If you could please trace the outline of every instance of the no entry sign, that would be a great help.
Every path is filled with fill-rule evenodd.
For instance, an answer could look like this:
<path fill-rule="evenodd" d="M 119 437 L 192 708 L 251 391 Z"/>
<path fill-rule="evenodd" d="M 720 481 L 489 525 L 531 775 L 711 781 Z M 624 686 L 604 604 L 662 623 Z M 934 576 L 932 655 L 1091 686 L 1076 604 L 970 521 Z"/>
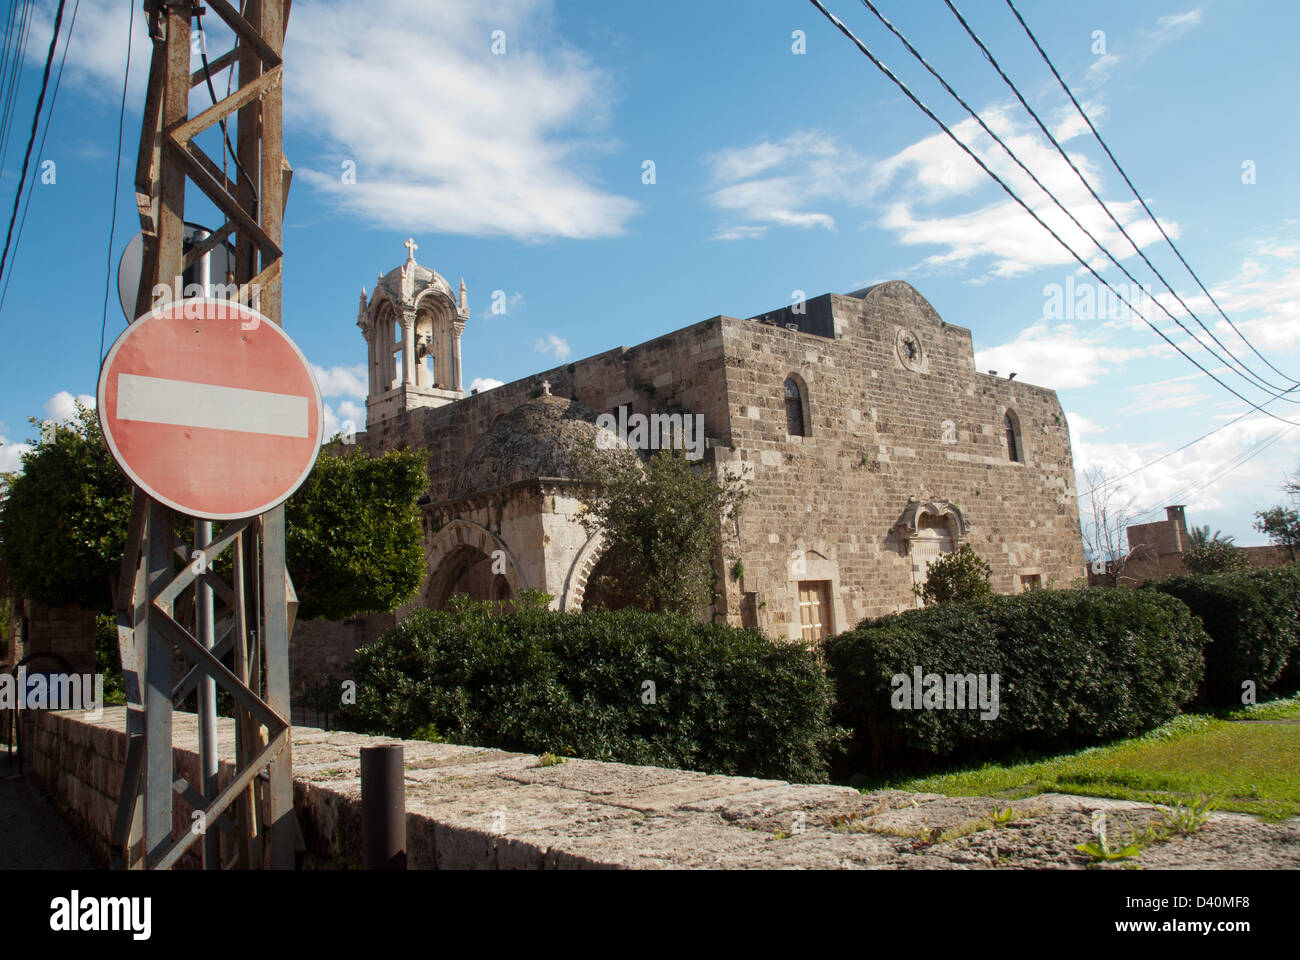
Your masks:
<path fill-rule="evenodd" d="M 261 514 L 287 499 L 309 474 L 319 452 L 323 418 L 322 399 L 310 366 L 296 344 L 277 326 L 246 306 L 227 300 L 195 299 L 165 304 L 131 324 L 112 346 L 103 365 L 98 386 L 98 416 L 110 451 L 122 470 L 152 498 L 187 515 L 214 520 L 232 520 Z"/>

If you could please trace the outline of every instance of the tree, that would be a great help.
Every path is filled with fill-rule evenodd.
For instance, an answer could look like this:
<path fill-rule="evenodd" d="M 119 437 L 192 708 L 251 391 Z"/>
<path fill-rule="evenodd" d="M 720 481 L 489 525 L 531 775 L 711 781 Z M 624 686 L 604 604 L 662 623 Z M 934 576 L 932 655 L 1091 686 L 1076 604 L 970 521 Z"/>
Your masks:
<path fill-rule="evenodd" d="M 990 596 L 993 592 L 990 584 L 991 566 L 984 560 L 967 544 L 963 543 L 957 551 L 939 557 L 927 565 L 927 580 L 923 586 L 918 585 L 913 588 L 927 606 L 955 602 L 968 602 Z"/>
<path fill-rule="evenodd" d="M 1199 527 L 1193 526 L 1188 534 L 1192 545 L 1200 546 L 1210 543 L 1232 544 L 1236 538 L 1230 535 L 1225 536 L 1217 529 L 1211 536 L 1209 525 L 1204 525 Z"/>
<path fill-rule="evenodd" d="M 1087 558 L 1099 580 L 1108 586 L 1117 586 L 1128 564 L 1139 556 L 1140 551 L 1129 551 L 1127 541 L 1127 529 L 1140 514 L 1135 510 L 1133 500 L 1117 482 L 1100 469 L 1092 468 L 1085 472 L 1084 480 L 1089 488 L 1080 496 L 1088 498 L 1081 506 L 1081 530 Z"/>
<path fill-rule="evenodd" d="M 95 411 L 78 403 L 76 417 L 68 424 L 47 423 L 22 459 L 22 473 L 3 476 L 8 495 L 0 509 L 0 551 L 15 591 L 48 606 L 74 603 L 91 610 L 109 611 L 113 587 L 119 572 L 131 508 L 131 484 L 109 455 Z"/>
<path fill-rule="evenodd" d="M 74 604 L 100 612 L 109 612 L 123 554 L 131 507 L 132 485 L 109 455 L 95 410 L 78 405 L 76 417 L 68 424 L 48 424 L 22 459 L 23 472 L 2 477 L 8 496 L 0 506 L 0 554 L 15 592 L 49 606 Z M 300 599 L 300 615 L 341 617 L 393 608 L 411 597 L 423 576 L 422 530 L 415 501 L 427 485 L 423 454 L 400 452 L 372 458 L 358 450 L 339 457 L 326 452 L 287 506 L 286 556 Z M 181 544 L 193 536 L 190 519 L 176 513 L 174 533 Z"/>
<path fill-rule="evenodd" d="M 1277 506 L 1255 514 L 1257 520 L 1253 528 L 1267 535 L 1272 543 L 1286 551 L 1290 560 L 1294 562 L 1300 558 L 1300 509 Z"/>
<path fill-rule="evenodd" d="M 650 612 L 693 614 L 714 601 L 716 594 L 715 558 L 720 556 L 722 528 L 735 519 L 745 495 L 743 479 L 724 471 L 721 476 L 692 466 L 681 450 L 660 449 L 643 464 L 631 450 L 596 450 L 594 444 L 579 455 L 583 479 L 592 482 L 590 501 L 580 520 L 590 535 L 603 530 L 605 543 L 604 566 L 614 581 L 614 592 L 629 599 L 630 604 Z"/>
<path fill-rule="evenodd" d="M 341 619 L 358 614 L 389 611 L 412 599 L 425 573 L 421 516 L 416 500 L 428 489 L 427 455 L 420 451 L 395 450 L 373 457 L 354 447 L 346 452 L 325 450 L 302 487 L 289 499 L 286 508 L 286 562 L 300 598 L 299 616 Z"/>
<path fill-rule="evenodd" d="M 1250 564 L 1232 543 L 1221 540 L 1212 539 L 1198 543 L 1194 542 L 1183 551 L 1182 558 L 1184 566 L 1189 572 L 1199 574 L 1216 574 L 1245 568 Z"/>

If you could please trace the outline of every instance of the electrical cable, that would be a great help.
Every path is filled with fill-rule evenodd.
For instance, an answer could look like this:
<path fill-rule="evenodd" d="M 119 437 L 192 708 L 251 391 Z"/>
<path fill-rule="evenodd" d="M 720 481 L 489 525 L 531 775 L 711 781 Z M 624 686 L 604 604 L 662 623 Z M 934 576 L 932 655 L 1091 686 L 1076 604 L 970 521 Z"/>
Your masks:
<path fill-rule="evenodd" d="M 1300 382 L 1281 374 L 1293 385 L 1288 388 L 1270 383 L 1258 375 L 1228 348 L 1200 318 L 1178 293 L 1132 237 L 1065 150 L 1002 67 L 951 0 L 943 0 L 947 6 L 990 64 L 1036 123 L 1039 129 L 1070 168 L 1081 183 L 1106 214 L 1135 252 L 1180 305 L 1212 340 L 1244 371 L 1243 375 L 1253 379 L 1270 391 L 1288 393 L 1300 388 Z M 1103 248 L 1104 253 L 1136 284 L 1136 279 Z M 1156 299 L 1157 304 L 1173 320 L 1172 314 Z M 1291 403 L 1300 401 L 1287 397 Z M 869 6 L 868 0 L 862 0 Z M 1206 348 L 1213 356 L 1213 351 Z"/>
<path fill-rule="evenodd" d="M 25 154 L 3 252 L 0 256 L 0 278 L 3 278 L 13 235 L 32 151 L 34 147 L 43 105 L 62 21 L 66 0 L 59 0 L 54 26 L 44 67 L 41 87 Z"/>
<path fill-rule="evenodd" d="M 1165 240 L 1201 290 L 1232 329 L 1270 368 L 1291 382 L 1298 382 L 1273 365 L 1240 331 L 1207 288 L 1171 239 L 1112 152 L 1064 80 L 1011 0 L 1005 1 L 1059 84 L 1140 204 Z"/>
<path fill-rule="evenodd" d="M 907 84 L 900 79 L 837 17 L 828 10 L 820 0 L 809 1 L 844 35 L 920 109 L 1027 213 L 1077 261 L 1162 339 L 1198 369 L 1234 396 L 1270 417 L 1292 425 L 1300 425 L 1266 410 L 1262 406 L 1239 393 L 1208 370 L 1141 313 L 1048 225 L 977 155 L 959 139 L 943 121 L 911 91 Z"/>

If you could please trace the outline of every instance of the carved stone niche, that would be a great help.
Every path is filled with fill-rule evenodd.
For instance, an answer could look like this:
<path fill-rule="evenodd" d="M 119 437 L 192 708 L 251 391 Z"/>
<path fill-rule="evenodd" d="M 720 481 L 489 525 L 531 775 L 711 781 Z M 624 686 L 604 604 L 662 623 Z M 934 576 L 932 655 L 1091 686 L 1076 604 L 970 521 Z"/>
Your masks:
<path fill-rule="evenodd" d="M 949 501 L 911 498 L 894 529 L 906 553 L 915 553 L 918 545 L 935 541 L 947 541 L 944 546 L 955 551 L 969 536 L 969 527 L 959 507 Z"/>

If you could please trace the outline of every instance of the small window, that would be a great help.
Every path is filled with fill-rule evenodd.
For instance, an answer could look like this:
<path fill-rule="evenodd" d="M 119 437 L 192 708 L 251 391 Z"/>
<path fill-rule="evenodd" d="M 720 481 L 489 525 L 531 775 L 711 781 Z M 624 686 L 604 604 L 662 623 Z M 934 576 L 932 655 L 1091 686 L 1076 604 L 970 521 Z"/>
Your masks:
<path fill-rule="evenodd" d="M 784 385 L 784 393 L 787 423 L 787 431 L 790 436 L 807 436 L 804 419 L 803 399 L 798 382 L 792 377 L 786 379 Z"/>
<path fill-rule="evenodd" d="M 1014 462 L 1023 462 L 1023 453 L 1019 439 L 1019 433 L 1017 424 L 1012 414 L 1008 412 L 1004 417 L 1004 425 L 1009 459 Z"/>
<path fill-rule="evenodd" d="M 1033 590 L 1042 589 L 1042 584 L 1041 575 L 1035 574 L 1033 575 L 1021 575 L 1020 579 L 1022 592 L 1027 592 Z"/>

